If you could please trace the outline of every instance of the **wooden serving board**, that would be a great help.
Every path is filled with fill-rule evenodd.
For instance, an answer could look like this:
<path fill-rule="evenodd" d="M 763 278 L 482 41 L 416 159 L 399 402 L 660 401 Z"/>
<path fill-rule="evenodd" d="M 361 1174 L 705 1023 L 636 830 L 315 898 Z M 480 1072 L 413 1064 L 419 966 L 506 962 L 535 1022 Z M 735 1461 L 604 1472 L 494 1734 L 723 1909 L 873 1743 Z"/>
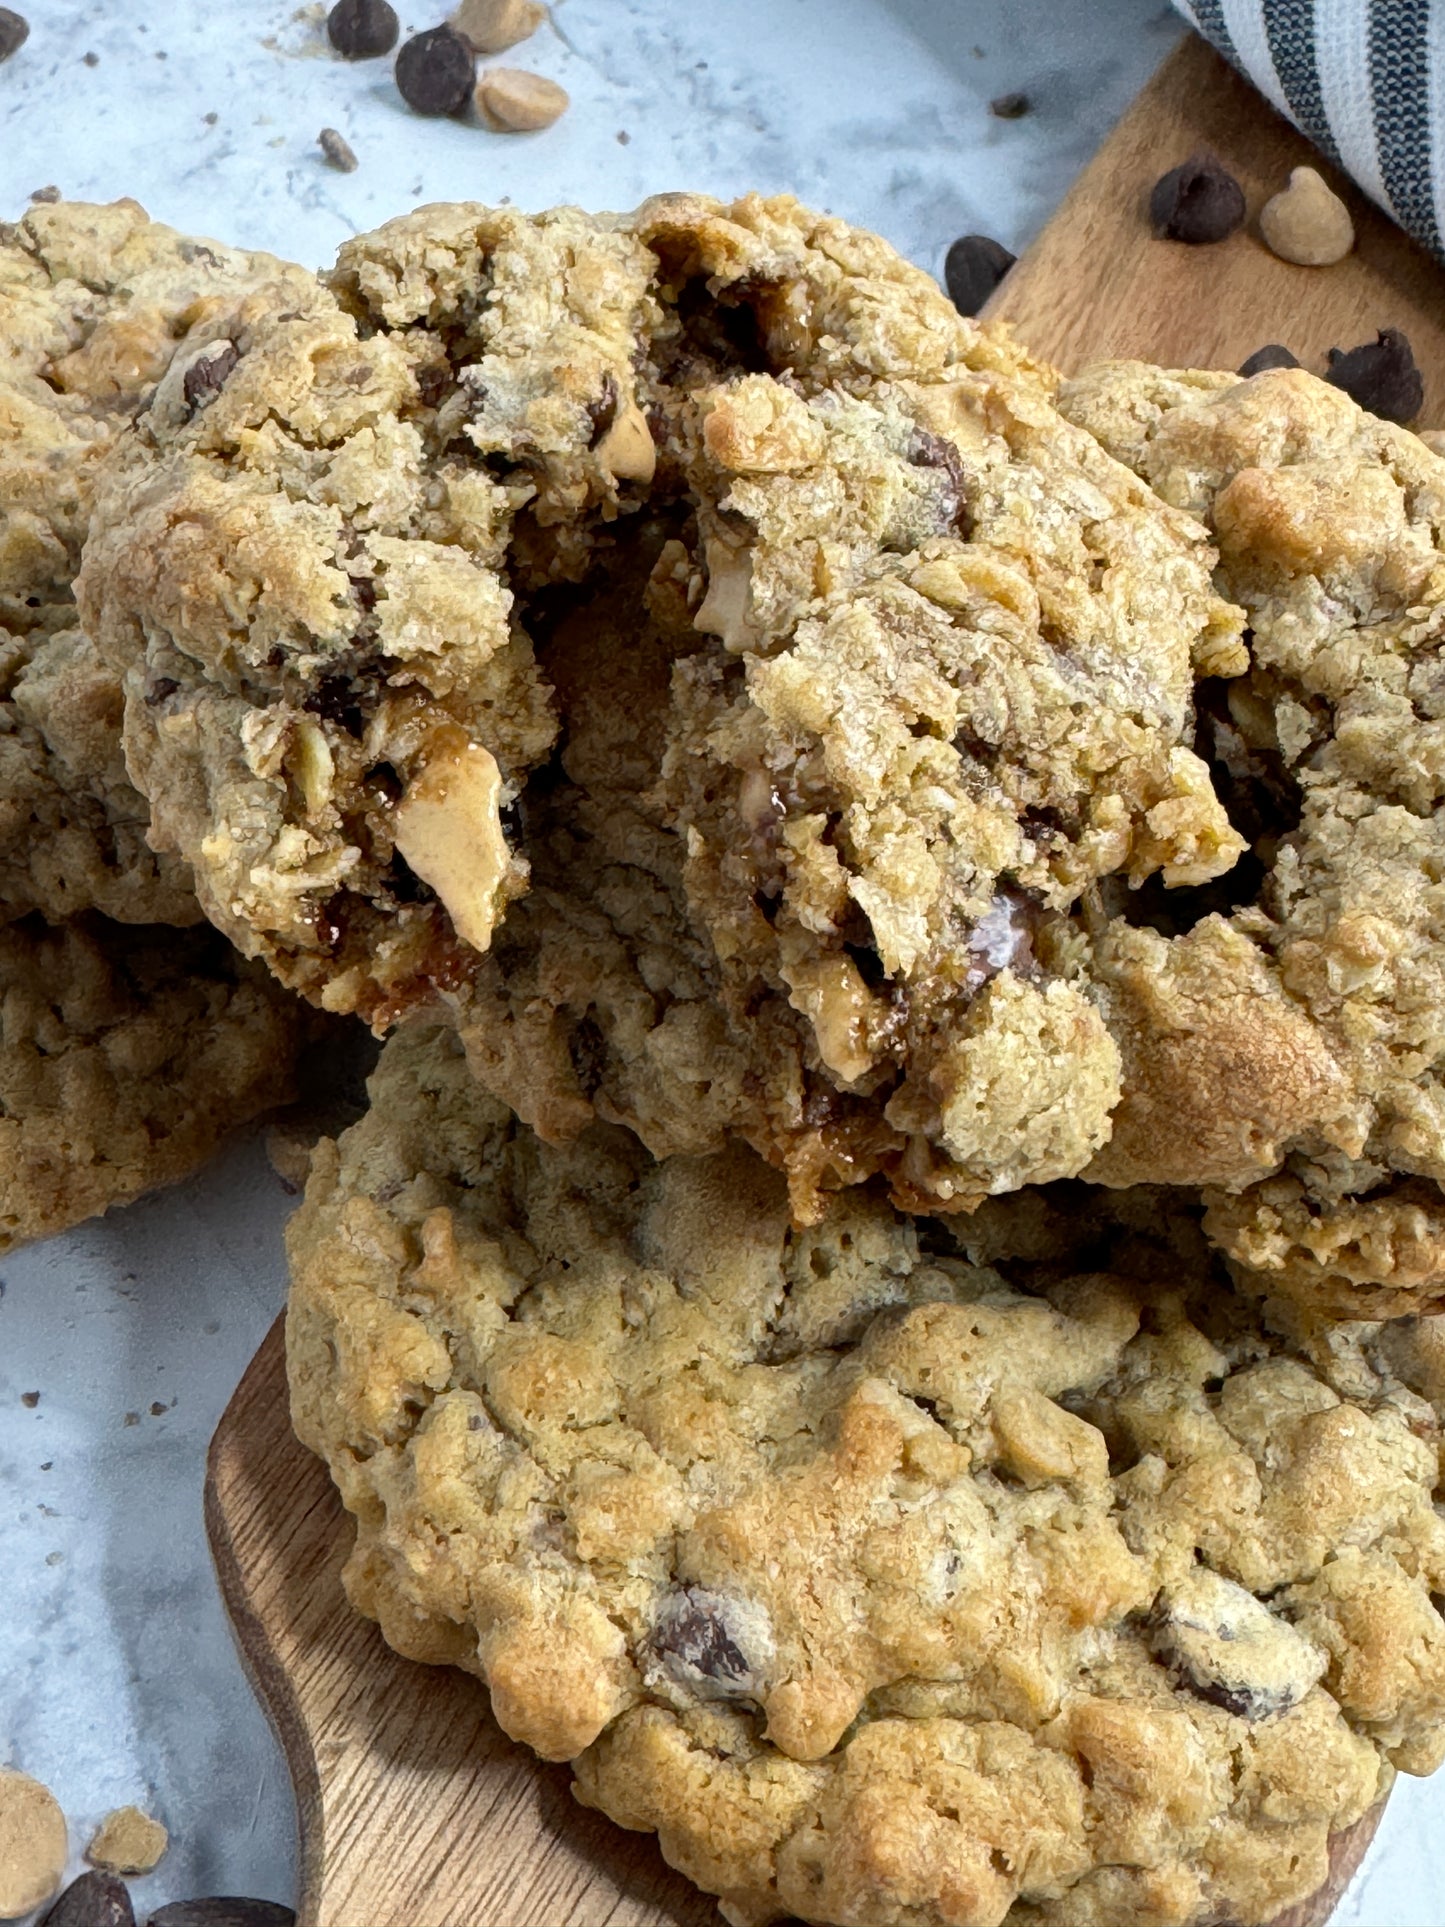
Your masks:
<path fill-rule="evenodd" d="M 284 1745 L 299 1797 L 303 1927 L 720 1927 L 714 1904 L 664 1865 L 653 1839 L 622 1832 L 571 1800 L 567 1769 L 544 1766 L 502 1736 L 475 1681 L 403 1662 L 346 1606 L 338 1579 L 351 1533 L 324 1469 L 290 1434 L 280 1325 L 259 1352 L 219 1425 L 209 1461 L 205 1511 L 221 1584 L 251 1675 Z M 1263 342 L 1282 340 L 1309 366 L 1320 368 L 1330 345 L 1353 345 L 1387 324 L 1406 329 L 1426 377 L 1426 422 L 1445 419 L 1445 273 L 1341 181 L 1358 226 L 1358 251 L 1337 267 L 1312 271 L 1275 260 L 1251 231 L 1260 205 L 1300 162 L 1325 163 L 1201 42 L 1189 41 L 1165 64 L 1079 179 L 1040 238 L 1005 280 L 988 312 L 1011 320 L 1030 347 L 1069 370 L 1098 355 L 1133 355 L 1177 365 L 1234 367 Z M 1202 147 L 1213 148 L 1247 188 L 1252 228 L 1213 248 L 1195 249 L 1151 239 L 1143 209 L 1159 174 Z M 1378 1809 L 1333 1842 L 1331 1879 L 1315 1899 L 1281 1917 L 1275 1927 L 1322 1927 L 1359 1862 L 1378 1821 Z"/>

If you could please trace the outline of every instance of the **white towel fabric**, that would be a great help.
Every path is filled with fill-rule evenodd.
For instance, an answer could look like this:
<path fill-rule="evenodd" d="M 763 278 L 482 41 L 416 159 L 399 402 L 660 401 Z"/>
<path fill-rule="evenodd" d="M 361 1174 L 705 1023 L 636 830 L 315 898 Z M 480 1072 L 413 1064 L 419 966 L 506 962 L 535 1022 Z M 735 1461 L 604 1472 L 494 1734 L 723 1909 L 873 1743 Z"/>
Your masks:
<path fill-rule="evenodd" d="M 1345 169 L 1371 198 L 1437 256 L 1445 252 L 1445 0 L 1257 0 L 1174 0 L 1179 10 L 1332 160 Z"/>

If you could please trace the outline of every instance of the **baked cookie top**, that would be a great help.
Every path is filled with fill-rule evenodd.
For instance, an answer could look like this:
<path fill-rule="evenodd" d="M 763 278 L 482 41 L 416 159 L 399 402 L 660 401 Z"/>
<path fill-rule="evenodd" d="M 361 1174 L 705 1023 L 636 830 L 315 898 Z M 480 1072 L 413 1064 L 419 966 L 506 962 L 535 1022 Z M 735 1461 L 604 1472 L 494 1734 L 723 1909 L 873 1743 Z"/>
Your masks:
<path fill-rule="evenodd" d="M 910 1219 L 860 1187 L 809 1229 L 792 1227 L 783 1179 L 744 1149 L 652 1163 L 631 1134 L 595 1125 L 568 1148 L 547 1148 L 476 1085 L 451 1031 L 415 1023 L 385 1046 L 365 1120 L 320 1152 L 292 1229 L 288 1351 L 295 1422 L 358 1520 L 347 1591 L 404 1654 L 462 1665 L 486 1679 L 502 1726 L 549 1758 L 575 1758 L 580 1794 L 630 1826 L 658 1829 L 669 1857 L 724 1902 L 730 1920 L 1111 1923 L 1124 1919 L 1265 1921 L 1321 1884 L 1328 1834 L 1366 1811 L 1399 1768 L 1427 1772 L 1445 1752 L 1445 1627 L 1430 1597 L 1445 1575 L 1445 1528 L 1435 1510 L 1439 1426 L 1424 1368 L 1350 1351 L 1348 1392 L 1333 1389 L 1331 1356 L 1279 1338 L 1209 1270 L 1201 1239 L 1157 1195 L 1109 1220 L 1102 1193 L 1082 1222 L 1031 1192 L 960 1219 Z"/>
<path fill-rule="evenodd" d="M 1236 1257 L 1268 1268 L 1283 1292 L 1316 1292 L 1342 1313 L 1397 1312 L 1437 1299 L 1444 1285 L 1435 1186 L 1445 1175 L 1445 823 L 1440 750 L 1445 679 L 1445 463 L 1411 432 L 1368 416 L 1339 390 L 1297 369 L 1238 376 L 1104 364 L 1060 388 L 1059 405 L 1170 502 L 1202 518 L 1219 546 L 1217 583 L 1249 616 L 1249 673 L 1227 685 L 1201 686 L 1201 747 L 1251 853 L 1210 895 L 1185 892 L 1154 908 L 1156 928 L 1138 928 L 1136 911 L 1110 925 L 1096 949 L 1104 1010 L 1124 1052 L 1126 1096 L 1092 1174 L 1114 1184 L 1152 1178 L 1220 1186 L 1214 1224 Z M 1233 1194 L 1285 1163 L 1284 1173 L 1259 1190 Z"/>
<path fill-rule="evenodd" d="M 120 743 L 122 698 L 118 677 L 101 663 L 78 625 L 72 588 L 89 522 L 98 466 L 196 329 L 224 301 L 267 299 L 310 278 L 275 259 L 189 239 L 149 219 L 135 202 L 102 206 L 79 203 L 36 204 L 18 223 L 0 225 L 0 920 L 39 910 L 55 920 L 90 908 L 132 922 L 194 923 L 200 916 L 185 863 L 148 849 L 146 805 L 127 778 Z"/>
<path fill-rule="evenodd" d="M 208 1158 L 228 1132 L 291 1096 L 295 1059 L 315 1016 L 273 984 L 259 967 L 242 961 L 214 931 L 123 925 L 86 915 L 52 927 L 33 916 L 0 928 L 0 1251 L 55 1232 L 188 1174 Z"/>
<path fill-rule="evenodd" d="M 874 238 L 784 200 L 721 203 L 662 195 L 626 218 L 459 207 L 426 208 L 344 246 L 326 298 L 216 339 L 196 362 L 217 371 L 204 397 L 185 406 L 179 363 L 114 476 L 88 556 L 82 599 L 112 660 L 127 667 L 127 752 L 163 836 L 192 859 L 211 916 L 309 994 L 382 1023 L 439 992 L 465 1006 L 478 962 L 542 863 L 528 831 L 564 768 L 577 707 L 632 679 L 631 653 L 660 662 L 658 729 L 624 783 L 570 778 L 598 814 L 626 807 L 677 845 L 665 862 L 727 1021 L 768 1008 L 787 1056 L 751 1060 L 750 1136 L 792 1173 L 799 1210 L 816 1209 L 818 1189 L 889 1168 L 903 1196 L 963 1205 L 1001 1186 L 1077 1170 L 1107 1135 L 1118 1057 L 1082 984 L 1073 905 L 1101 874 L 1194 884 L 1230 866 L 1241 846 L 1188 743 L 1194 670 L 1242 667 L 1237 615 L 1212 591 L 1205 538 L 1056 414 L 1043 375 L 1002 334 L 960 319 L 934 283 Z M 555 662 L 557 631 L 601 604 L 618 654 Z M 582 857 L 570 880 L 550 876 L 571 918 L 607 920 Z M 592 1095 L 575 1083 L 556 1102 L 589 1116 Z M 619 1062 L 634 1046 L 591 1017 Z"/>

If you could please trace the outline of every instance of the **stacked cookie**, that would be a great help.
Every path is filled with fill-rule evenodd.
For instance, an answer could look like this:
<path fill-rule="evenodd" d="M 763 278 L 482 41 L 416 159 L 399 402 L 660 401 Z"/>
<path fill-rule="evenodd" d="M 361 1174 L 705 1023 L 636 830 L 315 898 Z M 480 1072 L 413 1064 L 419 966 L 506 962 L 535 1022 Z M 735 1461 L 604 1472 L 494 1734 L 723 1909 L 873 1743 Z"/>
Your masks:
<path fill-rule="evenodd" d="M 1112 366 L 1065 386 L 872 238 L 786 202 L 661 196 L 628 218 L 432 207 L 345 245 L 331 275 L 221 302 L 193 325 L 102 464 L 75 594 L 83 633 L 121 694 L 127 780 L 218 931 L 315 1004 L 389 1031 L 366 1119 L 318 1153 L 292 1236 L 292 1410 L 358 1520 L 347 1590 L 401 1651 L 483 1676 L 505 1730 L 575 1769 L 580 1797 L 643 1829 L 740 1924 L 1266 1923 L 1323 1884 L 1331 1840 L 1445 1751 L 1445 1530 L 1436 1511 L 1445 1356 L 1429 1319 L 1441 1285 L 1435 802 L 1445 462 L 1297 370 L 1240 380 Z"/>
<path fill-rule="evenodd" d="M 275 260 L 189 241 L 127 203 L 36 205 L 20 224 L 0 228 L 0 1247 L 51 1232 L 193 1170 L 229 1129 L 290 1095 L 292 1065 L 311 1024 L 306 1012 L 204 923 L 186 862 L 148 843 L 148 806 L 129 780 L 121 748 L 122 685 L 79 620 L 73 591 L 102 465 L 168 368 L 219 307 L 273 304 L 306 275 Z"/>

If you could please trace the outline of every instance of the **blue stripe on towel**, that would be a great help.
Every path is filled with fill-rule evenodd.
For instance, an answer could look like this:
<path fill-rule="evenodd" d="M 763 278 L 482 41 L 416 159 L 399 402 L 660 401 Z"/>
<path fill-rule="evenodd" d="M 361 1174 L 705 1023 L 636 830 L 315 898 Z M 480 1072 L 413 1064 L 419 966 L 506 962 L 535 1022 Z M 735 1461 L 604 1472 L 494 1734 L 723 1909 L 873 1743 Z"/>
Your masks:
<path fill-rule="evenodd" d="M 1222 0 L 1188 0 L 1188 4 L 1202 34 L 1209 39 L 1216 49 L 1236 66 L 1241 64 L 1223 13 Z"/>
<path fill-rule="evenodd" d="M 1370 79 L 1379 163 L 1384 186 L 1399 220 L 1436 253 L 1441 249 L 1432 178 L 1432 139 L 1428 61 L 1429 0 L 1371 0 L 1369 23 Z"/>
<path fill-rule="evenodd" d="M 1334 161 L 1340 162 L 1338 147 L 1324 107 L 1316 58 L 1315 0 L 1271 0 L 1264 10 L 1264 25 L 1273 64 L 1291 115 L 1303 133 Z"/>

